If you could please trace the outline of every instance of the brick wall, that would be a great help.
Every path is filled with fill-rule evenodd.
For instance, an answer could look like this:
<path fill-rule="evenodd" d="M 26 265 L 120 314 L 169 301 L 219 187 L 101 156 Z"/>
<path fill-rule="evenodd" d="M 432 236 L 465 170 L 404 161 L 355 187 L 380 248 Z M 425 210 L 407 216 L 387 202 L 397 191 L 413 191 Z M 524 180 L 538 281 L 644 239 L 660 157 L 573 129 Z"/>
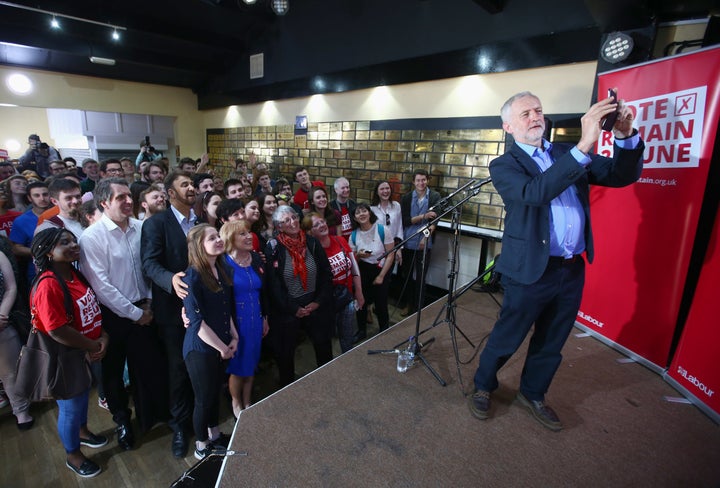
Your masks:
<path fill-rule="evenodd" d="M 324 181 L 330 188 L 337 177 L 344 176 L 350 181 L 351 197 L 358 201 L 370 201 L 372 191 L 378 180 L 389 180 L 393 186 L 395 200 L 411 189 L 412 170 L 420 168 L 427 170 L 431 174 L 430 186 L 445 196 L 469 181 L 488 178 L 488 162 L 505 151 L 504 134 L 501 129 L 463 129 L 429 130 L 411 129 L 373 130 L 371 121 L 311 123 L 305 133 L 296 133 L 292 125 L 260 126 L 207 130 L 207 141 L 212 169 L 225 178 L 233 168 L 235 157 L 246 158 L 253 151 L 259 160 L 268 163 L 272 177 L 283 176 L 292 182 L 295 165 L 307 166 L 313 179 Z M 462 206 L 462 223 L 488 229 L 502 230 L 503 202 L 491 184 L 482 187 L 480 192 Z"/>

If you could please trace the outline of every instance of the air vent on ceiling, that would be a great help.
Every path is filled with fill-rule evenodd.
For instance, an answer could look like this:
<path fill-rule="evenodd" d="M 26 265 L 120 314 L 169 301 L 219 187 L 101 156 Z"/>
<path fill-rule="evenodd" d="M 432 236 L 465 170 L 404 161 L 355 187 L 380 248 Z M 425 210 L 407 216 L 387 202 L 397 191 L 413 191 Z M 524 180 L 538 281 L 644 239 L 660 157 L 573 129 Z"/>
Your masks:
<path fill-rule="evenodd" d="M 258 54 L 252 55 L 250 57 L 250 79 L 256 79 L 264 77 L 264 56 L 263 52 Z"/>

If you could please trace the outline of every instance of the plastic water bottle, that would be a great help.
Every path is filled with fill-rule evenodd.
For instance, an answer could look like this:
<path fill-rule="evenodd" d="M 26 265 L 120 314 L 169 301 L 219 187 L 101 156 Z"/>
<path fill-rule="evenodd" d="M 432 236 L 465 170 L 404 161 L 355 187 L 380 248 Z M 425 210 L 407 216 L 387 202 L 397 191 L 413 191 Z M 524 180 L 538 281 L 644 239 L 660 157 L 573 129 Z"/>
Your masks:
<path fill-rule="evenodd" d="M 408 368 L 412 366 L 413 367 L 416 348 L 416 341 L 415 336 L 411 336 L 409 339 L 408 344 L 406 351 L 407 351 L 409 357 L 409 361 Z"/>
<path fill-rule="evenodd" d="M 415 348 L 415 340 L 413 335 L 409 339 L 407 348 L 403 350 L 399 350 L 398 353 L 397 369 L 399 373 L 404 373 L 412 366 L 414 362 Z"/>

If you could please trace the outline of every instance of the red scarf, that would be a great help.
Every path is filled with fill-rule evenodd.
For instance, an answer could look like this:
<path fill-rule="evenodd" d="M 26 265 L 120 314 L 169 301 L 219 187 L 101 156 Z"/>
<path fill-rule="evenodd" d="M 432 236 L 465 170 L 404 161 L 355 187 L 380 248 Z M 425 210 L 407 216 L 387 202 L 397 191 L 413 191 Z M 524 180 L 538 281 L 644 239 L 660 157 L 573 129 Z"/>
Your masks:
<path fill-rule="evenodd" d="M 283 232 L 278 233 L 277 240 L 285 246 L 289 253 L 293 264 L 293 274 L 300 277 L 301 282 L 303 289 L 307 290 L 307 269 L 305 261 L 305 254 L 307 249 L 306 236 L 304 232 L 300 231 L 295 238 Z"/>

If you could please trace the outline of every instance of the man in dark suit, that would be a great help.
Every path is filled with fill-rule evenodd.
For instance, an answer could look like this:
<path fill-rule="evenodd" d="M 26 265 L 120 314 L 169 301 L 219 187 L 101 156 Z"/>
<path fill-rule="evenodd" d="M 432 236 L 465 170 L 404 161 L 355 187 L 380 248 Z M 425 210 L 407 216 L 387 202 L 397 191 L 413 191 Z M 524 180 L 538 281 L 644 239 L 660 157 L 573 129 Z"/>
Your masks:
<path fill-rule="evenodd" d="M 182 299 L 187 293 L 187 286 L 181 280 L 188 265 L 188 252 L 186 236 L 191 227 L 195 224 L 196 218 L 192 208 L 196 198 L 195 191 L 190 174 L 180 171 L 173 171 L 165 178 L 164 183 L 169 199 L 169 208 L 152 216 L 143 223 L 141 238 L 141 258 L 145 275 L 152 281 L 152 309 L 161 339 L 164 343 L 168 361 L 171 426 L 173 432 L 172 451 L 175 457 L 186 457 L 188 447 L 186 432 L 189 428 L 193 409 L 193 392 L 182 355 L 182 348 L 185 331 L 181 317 Z"/>
<path fill-rule="evenodd" d="M 581 119 L 582 137 L 576 146 L 564 146 L 544 140 L 545 123 L 540 100 L 530 92 L 522 92 L 510 98 L 501 109 L 503 128 L 516 139 L 509 151 L 492 162 L 489 168 L 493 184 L 503 199 L 506 211 L 502 253 L 497 263 L 505 293 L 499 317 L 482 352 L 474 379 L 476 391 L 469 399 L 470 411 L 479 419 L 488 419 L 491 405 L 490 394 L 498 387 L 497 372 L 517 350 L 531 328 L 535 324 L 521 377 L 517 403 L 528 410 L 542 425 L 554 432 L 563 428 L 558 416 L 545 402 L 545 395 L 562 358 L 561 350 L 573 327 L 582 296 L 585 266 L 583 252 L 592 263 L 593 247 L 589 208 L 589 183 L 616 188 L 628 185 L 639 179 L 642 168 L 643 141 L 632 127 L 633 117 L 629 109 L 609 98 L 594 104 Z M 617 109 L 621 112 L 613 129 L 615 140 L 613 159 L 590 153 L 601 132 L 601 121 Z"/>

